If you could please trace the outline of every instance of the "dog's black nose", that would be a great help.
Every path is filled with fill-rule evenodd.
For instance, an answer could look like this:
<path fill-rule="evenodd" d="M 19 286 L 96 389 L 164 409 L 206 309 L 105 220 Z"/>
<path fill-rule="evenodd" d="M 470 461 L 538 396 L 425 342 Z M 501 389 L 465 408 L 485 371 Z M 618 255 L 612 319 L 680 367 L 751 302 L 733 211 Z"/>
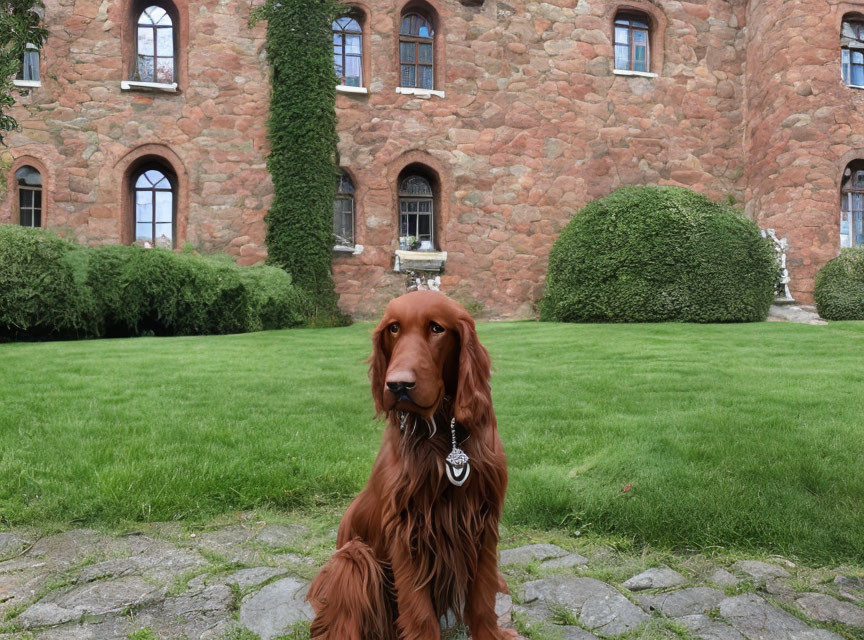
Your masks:
<path fill-rule="evenodd" d="M 407 395 L 406 392 L 414 388 L 415 384 L 414 382 L 396 381 L 388 381 L 386 385 L 390 392 L 397 396 Z"/>

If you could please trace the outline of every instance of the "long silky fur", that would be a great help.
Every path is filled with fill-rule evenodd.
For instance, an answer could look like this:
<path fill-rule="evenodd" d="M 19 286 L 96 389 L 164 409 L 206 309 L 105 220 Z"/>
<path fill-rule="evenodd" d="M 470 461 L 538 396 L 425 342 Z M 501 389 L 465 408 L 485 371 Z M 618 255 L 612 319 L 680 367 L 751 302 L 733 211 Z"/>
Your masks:
<path fill-rule="evenodd" d="M 309 599 L 316 612 L 311 637 L 322 640 L 423 640 L 438 637 L 437 620 L 449 611 L 468 624 L 477 640 L 500 638 L 494 608 L 495 594 L 505 586 L 497 568 L 498 523 L 507 483 L 506 460 L 497 432 L 489 384 L 490 365 L 488 353 L 477 340 L 473 321 L 465 314 L 459 317 L 458 385 L 453 398 L 440 405 L 427 430 L 401 429 L 398 413 L 385 410 L 374 390 L 383 388 L 388 356 L 382 348 L 383 320 L 373 336 L 373 353 L 369 361 L 376 409 L 388 419 L 382 446 L 366 488 L 355 498 L 341 522 L 337 542 L 341 547 L 312 583 Z M 451 449 L 450 430 L 436 425 L 448 425 L 454 416 L 457 421 L 457 445 L 469 456 L 472 472 L 463 487 L 454 487 L 446 477 L 444 460 Z M 383 587 L 397 561 L 411 568 L 409 603 L 417 603 L 418 611 L 398 610 L 396 585 Z M 432 626 L 427 605 L 417 600 L 418 593 L 428 593 L 436 618 Z M 378 611 L 373 622 L 370 611 Z"/>

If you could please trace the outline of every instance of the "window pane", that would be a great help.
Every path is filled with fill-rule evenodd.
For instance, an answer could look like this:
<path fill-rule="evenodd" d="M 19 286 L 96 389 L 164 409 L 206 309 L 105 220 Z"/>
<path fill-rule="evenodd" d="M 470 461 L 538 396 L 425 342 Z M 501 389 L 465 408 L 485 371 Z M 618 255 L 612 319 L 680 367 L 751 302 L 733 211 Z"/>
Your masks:
<path fill-rule="evenodd" d="M 419 62 L 423 63 L 432 64 L 433 60 L 433 48 L 432 44 L 420 43 L 418 46 L 418 58 Z"/>
<path fill-rule="evenodd" d="M 419 236 L 428 238 L 431 237 L 431 224 L 430 226 L 431 219 L 431 215 L 420 215 L 419 218 Z"/>
<path fill-rule="evenodd" d="M 172 83 L 174 79 L 174 58 L 160 58 L 157 58 L 157 66 L 156 81 L 163 83 Z"/>
<path fill-rule="evenodd" d="M 345 41 L 346 53 L 351 54 L 361 54 L 361 37 L 358 35 L 346 35 Z"/>
<path fill-rule="evenodd" d="M 615 68 L 621 70 L 630 70 L 629 51 L 629 45 L 615 45 Z"/>
<path fill-rule="evenodd" d="M 858 247 L 864 245 L 864 215 L 859 210 L 855 215 L 855 246 Z"/>
<path fill-rule="evenodd" d="M 630 20 L 633 27 L 640 27 L 644 29 L 646 29 L 649 27 L 648 23 L 644 20 L 637 17 Z"/>
<path fill-rule="evenodd" d="M 400 34 L 409 35 L 411 34 L 411 16 L 406 16 L 401 23 L 400 30 Z"/>
<path fill-rule="evenodd" d="M 153 241 L 152 232 L 152 225 L 148 223 L 149 224 L 145 224 L 137 223 L 136 226 L 136 238 L 135 238 L 137 242 L 149 241 Z"/>
<path fill-rule="evenodd" d="M 160 171 L 153 169 L 155 170 L 149 170 L 145 172 L 144 176 L 146 180 L 155 187 L 165 188 L 169 187 L 170 184 L 164 174 Z"/>
<path fill-rule="evenodd" d="M 629 29 L 625 28 L 617 27 L 615 29 L 615 44 L 629 44 Z"/>
<path fill-rule="evenodd" d="M 418 216 L 414 215 L 407 216 L 408 226 L 408 232 L 407 232 L 409 236 L 417 236 L 417 217 Z"/>
<path fill-rule="evenodd" d="M 418 211 L 418 205 L 417 201 L 409 201 L 407 204 L 407 211 L 413 213 Z"/>
<path fill-rule="evenodd" d="M 433 34 L 431 28 L 428 23 L 424 19 L 417 17 L 417 22 L 416 33 L 419 37 L 426 38 L 431 38 Z"/>
<path fill-rule="evenodd" d="M 360 57 L 347 57 L 346 62 L 345 79 L 344 84 L 351 86 L 361 86 L 362 68 Z"/>
<path fill-rule="evenodd" d="M 42 203 L 42 194 L 41 190 L 35 190 L 32 192 L 33 196 L 33 206 L 37 209 L 41 209 Z"/>
<path fill-rule="evenodd" d="M 634 70 L 643 72 L 647 71 L 646 64 L 646 47 L 642 46 L 635 46 L 634 51 Z"/>
<path fill-rule="evenodd" d="M 156 56 L 169 56 L 173 57 L 174 53 L 173 40 L 173 28 L 157 28 Z"/>
<path fill-rule="evenodd" d="M 647 44 L 647 32 L 645 31 L 635 30 L 637 31 L 633 31 L 633 42 L 636 44 Z"/>
<path fill-rule="evenodd" d="M 411 42 L 400 42 L 400 58 L 401 62 L 406 63 L 411 63 L 415 62 L 415 43 Z"/>
<path fill-rule="evenodd" d="M 169 223 L 165 224 L 156 224 L 156 235 L 155 242 L 156 246 L 164 248 L 171 248 L 173 245 L 173 233 L 172 224 Z"/>
<path fill-rule="evenodd" d="M 401 87 L 416 87 L 416 68 L 412 65 L 402 65 L 401 78 Z"/>
<path fill-rule="evenodd" d="M 32 213 L 30 209 L 25 210 L 21 209 L 20 212 L 20 225 L 26 227 L 33 227 L 33 222 Z"/>
<path fill-rule="evenodd" d="M 152 216 L 152 192 L 141 191 L 136 193 L 136 222 L 141 223 L 150 223 L 153 221 Z"/>
<path fill-rule="evenodd" d="M 23 73 L 22 74 L 24 80 L 38 81 L 40 79 L 39 74 L 39 56 L 38 52 L 31 51 L 27 51 L 24 55 Z"/>
<path fill-rule="evenodd" d="M 433 77 L 433 68 L 430 66 L 419 66 L 420 74 L 420 82 L 419 84 L 420 88 L 429 89 L 433 89 L 434 82 Z"/>
<path fill-rule="evenodd" d="M 32 215 L 32 227 L 41 227 L 41 209 L 34 209 Z"/>
<path fill-rule="evenodd" d="M 172 192 L 158 191 L 155 194 L 155 207 L 156 223 L 171 223 L 173 218 L 172 203 Z"/>
<path fill-rule="evenodd" d="M 154 79 L 154 57 L 149 56 L 138 55 L 138 80 L 146 82 L 152 82 Z"/>
<path fill-rule="evenodd" d="M 864 65 L 852 65 L 852 84 L 860 86 L 864 85 Z"/>
<path fill-rule="evenodd" d="M 431 212 L 431 201 L 426 200 L 418 202 L 418 211 L 427 213 Z"/>
<path fill-rule="evenodd" d="M 344 70 L 342 66 L 342 58 L 341 54 L 334 54 L 334 71 L 337 76 L 341 79 L 344 74 Z"/>
<path fill-rule="evenodd" d="M 33 205 L 33 191 L 28 189 L 19 189 L 19 206 L 21 209 L 26 208 L 31 208 Z"/>
<path fill-rule="evenodd" d="M 864 64 L 864 52 L 858 51 L 851 51 L 851 62 L 854 64 Z"/>
<path fill-rule="evenodd" d="M 154 55 L 155 48 L 154 37 L 154 30 L 149 27 L 139 27 L 138 32 L 138 46 L 137 53 L 141 56 L 149 56 Z"/>

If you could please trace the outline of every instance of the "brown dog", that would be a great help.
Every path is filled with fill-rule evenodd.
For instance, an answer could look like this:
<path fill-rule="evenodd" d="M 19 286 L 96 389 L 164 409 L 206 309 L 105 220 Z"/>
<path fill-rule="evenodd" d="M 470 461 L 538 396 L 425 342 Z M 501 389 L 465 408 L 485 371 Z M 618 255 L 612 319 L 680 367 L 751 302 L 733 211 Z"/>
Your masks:
<path fill-rule="evenodd" d="M 491 404 L 489 352 L 477 340 L 474 321 L 460 305 L 437 292 L 417 291 L 391 301 L 373 335 L 370 375 L 376 411 L 387 416 L 387 427 L 366 488 L 353 500 L 339 527 L 336 552 L 313 581 L 308 597 L 317 615 L 311 627 L 311 637 L 328 640 L 431 640 L 440 638 L 439 619 L 449 610 L 469 625 L 472 640 L 500 640 L 515 633 L 499 629 L 494 608 L 497 591 L 506 589 L 497 564 L 498 525 L 507 483 L 506 459 Z M 453 451 L 457 447 L 468 456 L 468 464 Z"/>

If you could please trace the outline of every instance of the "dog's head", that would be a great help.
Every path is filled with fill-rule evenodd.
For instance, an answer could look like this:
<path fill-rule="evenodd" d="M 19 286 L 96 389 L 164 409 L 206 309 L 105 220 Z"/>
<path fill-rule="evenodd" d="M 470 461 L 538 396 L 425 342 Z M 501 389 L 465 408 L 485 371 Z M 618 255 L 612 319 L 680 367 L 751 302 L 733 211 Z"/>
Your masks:
<path fill-rule="evenodd" d="M 418 291 L 406 294 L 389 302 L 381 321 L 373 333 L 373 350 L 370 359 L 370 375 L 376 412 L 388 414 L 394 410 L 414 413 L 429 418 L 441 404 L 445 395 L 452 398 L 455 417 L 459 423 L 468 426 L 487 423 L 492 411 L 489 382 L 490 360 L 487 350 L 478 341 L 474 321 L 463 307 L 443 294 L 429 291 Z"/>

